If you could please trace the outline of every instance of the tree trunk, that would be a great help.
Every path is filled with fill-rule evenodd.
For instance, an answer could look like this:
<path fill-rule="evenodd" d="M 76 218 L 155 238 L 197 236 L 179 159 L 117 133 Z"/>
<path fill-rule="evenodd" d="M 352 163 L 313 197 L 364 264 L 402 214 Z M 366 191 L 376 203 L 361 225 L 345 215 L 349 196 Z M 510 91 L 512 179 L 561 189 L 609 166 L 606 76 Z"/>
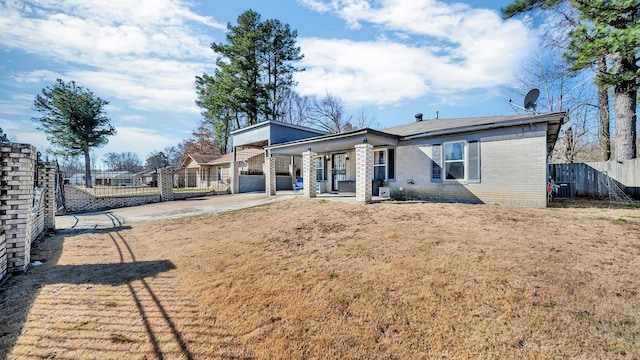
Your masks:
<path fill-rule="evenodd" d="M 608 87 L 603 85 L 599 85 L 598 88 L 599 126 L 599 142 L 603 161 L 609 161 L 611 156 L 610 133 L 610 121 L 609 104 Z M 598 60 L 598 72 L 604 75 L 607 71 L 606 56 L 601 56 Z"/>
<path fill-rule="evenodd" d="M 634 82 L 627 81 L 615 86 L 615 91 L 614 108 L 616 116 L 616 160 L 620 162 L 625 160 L 634 159 L 636 156 L 636 130 L 637 118 L 635 110 L 636 108 L 636 100 L 637 92 L 634 88 Z"/>
<path fill-rule="evenodd" d="M 92 188 L 91 166 L 91 162 L 89 149 L 88 148 L 84 150 L 83 149 L 85 160 L 85 184 L 86 188 Z"/>

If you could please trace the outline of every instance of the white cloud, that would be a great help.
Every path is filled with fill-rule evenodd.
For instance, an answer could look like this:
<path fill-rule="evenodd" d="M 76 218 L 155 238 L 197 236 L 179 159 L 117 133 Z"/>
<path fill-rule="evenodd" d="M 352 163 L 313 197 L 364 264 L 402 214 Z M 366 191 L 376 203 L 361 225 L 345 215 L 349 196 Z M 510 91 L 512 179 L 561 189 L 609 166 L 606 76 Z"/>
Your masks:
<path fill-rule="evenodd" d="M 15 93 L 9 95 L 7 99 L 0 99 L 0 113 L 4 115 L 22 115 L 30 111 L 34 101 L 35 95 L 31 94 Z M 27 119 L 24 121 L 27 122 L 31 120 Z"/>
<path fill-rule="evenodd" d="M 61 77 L 59 73 L 47 70 L 36 70 L 31 72 L 15 74 L 13 78 L 16 82 L 23 83 L 31 83 L 52 82 Z"/>
<path fill-rule="evenodd" d="M 109 138 L 108 144 L 103 147 L 91 149 L 97 161 L 101 162 L 105 154 L 111 152 L 119 153 L 126 152 L 135 152 L 143 163 L 147 158 L 150 152 L 154 150 L 162 150 L 167 147 L 177 145 L 178 142 L 173 134 L 161 134 L 156 131 L 145 128 L 126 126 L 118 126 L 116 135 Z"/>
<path fill-rule="evenodd" d="M 306 7 L 318 12 L 324 13 L 325 12 L 331 11 L 333 8 L 332 4 L 328 4 L 321 2 L 323 1 L 311 0 L 298 0 L 299 3 Z"/>
<path fill-rule="evenodd" d="M 44 152 L 48 144 L 45 134 L 36 130 L 36 124 L 29 119 L 19 122 L 12 120 L 0 118 L 0 126 L 4 132 L 12 142 L 31 144 L 39 150 Z"/>
<path fill-rule="evenodd" d="M 465 4 L 457 3 L 451 4 L 433 0 L 383 0 L 374 2 L 362 0 L 304 0 L 302 4 L 317 11 L 330 11 L 344 19 L 351 28 L 358 29 L 365 23 L 382 28 L 378 41 L 365 42 L 340 39 L 301 39 L 300 44 L 305 57 L 302 63 L 307 70 L 297 76 L 303 93 L 321 95 L 327 90 L 341 97 L 348 103 L 362 104 L 367 103 L 388 104 L 407 99 L 416 99 L 426 95 L 443 99 L 476 89 L 489 89 L 507 84 L 532 47 L 533 37 L 528 28 L 518 21 L 503 21 L 495 11 L 484 9 L 475 9 Z M 409 41 L 422 45 L 405 45 Z"/>
<path fill-rule="evenodd" d="M 0 44 L 8 48 L 16 48 L 44 59 L 64 64 L 68 70 L 57 73 L 43 69 L 21 74 L 14 74 L 14 79 L 19 82 L 50 81 L 52 77 L 74 80 L 104 98 L 113 97 L 129 102 L 137 109 L 198 112 L 193 102 L 195 97 L 193 78 L 214 65 L 215 55 L 209 47 L 210 39 L 197 31 L 197 25 L 221 30 L 226 27 L 209 18 L 195 14 L 188 7 L 190 3 L 180 0 L 144 0 L 131 2 L 127 0 L 97 1 L 69 0 L 43 0 L 23 1 L 9 0 L 0 4 Z"/>

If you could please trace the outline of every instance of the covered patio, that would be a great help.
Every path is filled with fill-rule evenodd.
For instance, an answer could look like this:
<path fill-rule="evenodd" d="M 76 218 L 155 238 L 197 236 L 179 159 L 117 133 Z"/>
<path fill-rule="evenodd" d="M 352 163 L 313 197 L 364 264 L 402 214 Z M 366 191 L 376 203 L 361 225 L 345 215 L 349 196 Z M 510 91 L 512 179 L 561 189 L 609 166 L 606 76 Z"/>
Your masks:
<path fill-rule="evenodd" d="M 316 193 L 329 193 L 355 197 L 355 201 L 364 203 L 372 201 L 375 178 L 380 182 L 387 179 L 387 174 L 392 173 L 394 164 L 394 151 L 398 141 L 398 136 L 367 128 L 346 133 L 325 135 L 266 146 L 265 169 L 265 188 L 268 195 L 276 195 L 275 180 L 275 155 L 302 156 L 302 168 L 300 174 L 303 179 L 303 196 L 310 198 L 316 197 Z"/>

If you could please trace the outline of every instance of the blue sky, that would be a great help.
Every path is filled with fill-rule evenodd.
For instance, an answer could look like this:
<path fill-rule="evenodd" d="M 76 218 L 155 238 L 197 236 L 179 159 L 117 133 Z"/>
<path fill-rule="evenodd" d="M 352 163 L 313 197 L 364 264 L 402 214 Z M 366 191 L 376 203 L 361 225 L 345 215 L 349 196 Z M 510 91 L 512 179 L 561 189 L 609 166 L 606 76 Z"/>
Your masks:
<path fill-rule="evenodd" d="M 438 111 L 441 118 L 513 114 L 516 110 L 506 103 L 510 97 L 520 104 L 522 96 L 511 88 L 514 78 L 536 44 L 536 31 L 519 20 L 501 21 L 499 10 L 511 1 L 363 0 L 243 0 L 225 1 L 141 0 L 137 1 L 41 0 L 28 1 L 0 0 L 0 125 L 13 141 L 32 144 L 44 153 L 49 146 L 44 134 L 37 131 L 31 117 L 37 115 L 32 106 L 35 95 L 58 78 L 75 81 L 109 102 L 107 113 L 118 132 L 106 146 L 94 152 L 99 161 L 104 153 L 133 151 L 144 161 L 150 152 L 174 145 L 189 137 L 200 121 L 200 111 L 195 105 L 194 76 L 213 72 L 216 55 L 210 48 L 211 42 L 225 42 L 226 23 L 235 24 L 238 15 L 251 8 L 261 14 L 263 20 L 277 18 L 298 31 L 298 44 L 305 57 L 301 64 L 306 70 L 296 75 L 299 94 L 323 96 L 327 91 L 342 98 L 348 112 L 355 114 L 364 112 L 380 129 L 414 121 L 414 114 L 420 112 L 430 119 Z"/>

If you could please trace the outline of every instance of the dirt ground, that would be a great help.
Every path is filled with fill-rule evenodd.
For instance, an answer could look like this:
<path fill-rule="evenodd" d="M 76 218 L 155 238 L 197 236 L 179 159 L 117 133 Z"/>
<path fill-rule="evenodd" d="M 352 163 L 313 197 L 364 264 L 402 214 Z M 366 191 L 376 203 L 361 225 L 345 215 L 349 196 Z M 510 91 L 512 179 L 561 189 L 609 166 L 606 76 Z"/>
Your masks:
<path fill-rule="evenodd" d="M 89 229 L 61 232 L 38 243 L 31 260 L 43 262 L 23 274 L 13 277 L 0 286 L 0 358 L 17 359 L 335 359 L 510 358 L 640 358 L 640 210 L 636 207 L 609 208 L 607 203 L 560 203 L 548 209 L 529 209 L 490 205 L 386 202 L 364 206 L 315 199 L 294 199 L 232 212 L 132 223 L 110 229 Z"/>

